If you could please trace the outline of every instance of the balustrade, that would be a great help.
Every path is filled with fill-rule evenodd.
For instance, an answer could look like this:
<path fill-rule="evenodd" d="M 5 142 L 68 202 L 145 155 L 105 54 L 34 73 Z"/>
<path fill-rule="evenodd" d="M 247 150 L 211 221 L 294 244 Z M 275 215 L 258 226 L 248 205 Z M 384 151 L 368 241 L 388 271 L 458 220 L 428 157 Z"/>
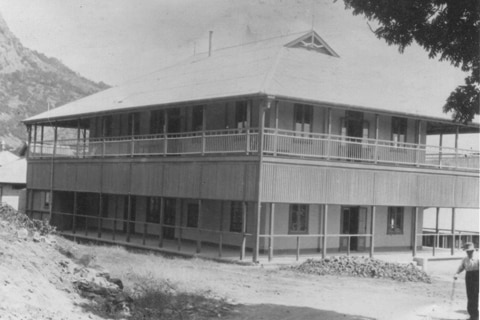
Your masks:
<path fill-rule="evenodd" d="M 443 168 L 448 169 L 479 170 L 480 160 L 479 153 L 474 151 L 451 148 L 391 141 L 292 131 L 267 128 L 264 132 L 264 154 L 276 156 L 287 156 L 336 160 Z M 30 147 L 30 158 L 84 158 L 89 157 L 175 155 L 236 154 L 258 154 L 259 140 L 259 129 L 227 129 L 201 132 L 195 132 L 100 138 L 91 138 L 87 140 L 75 139 L 37 142 Z"/>

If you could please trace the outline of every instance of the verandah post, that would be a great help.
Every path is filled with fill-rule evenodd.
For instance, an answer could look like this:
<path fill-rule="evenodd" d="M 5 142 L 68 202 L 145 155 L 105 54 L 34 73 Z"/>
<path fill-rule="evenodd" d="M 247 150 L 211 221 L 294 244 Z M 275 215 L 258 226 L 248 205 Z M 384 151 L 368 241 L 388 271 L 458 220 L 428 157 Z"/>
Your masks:
<path fill-rule="evenodd" d="M 327 231 L 328 213 L 328 204 L 325 204 L 324 206 L 323 221 L 323 236 L 322 255 L 322 259 L 325 259 L 327 254 Z"/>
<path fill-rule="evenodd" d="M 376 210 L 376 206 L 372 206 L 371 209 L 371 220 L 370 229 L 371 233 L 370 252 L 370 258 L 373 258 L 374 254 L 374 250 L 375 234 L 375 220 Z"/>
<path fill-rule="evenodd" d="M 160 200 L 160 208 L 159 227 L 159 247 L 162 248 L 163 246 L 163 228 L 164 216 L 164 212 L 165 202 L 164 197 L 161 197 Z"/>
<path fill-rule="evenodd" d="M 417 230 L 418 224 L 417 225 L 418 214 L 419 209 L 416 206 L 413 212 L 413 228 L 412 233 L 413 237 L 412 242 L 413 242 L 412 249 L 412 253 L 413 257 L 416 257 L 417 251 Z"/>
<path fill-rule="evenodd" d="M 452 241 L 451 251 L 451 255 L 454 255 L 455 251 L 455 212 L 456 214 L 455 209 L 456 208 L 452 208 L 451 223 Z"/>
<path fill-rule="evenodd" d="M 274 245 L 274 225 L 275 207 L 275 203 L 271 203 L 270 214 L 270 226 L 269 231 L 270 235 L 269 240 L 269 253 L 268 260 L 271 261 L 272 261 L 273 257 Z"/>
<path fill-rule="evenodd" d="M 197 243 L 196 252 L 198 255 L 201 251 L 202 242 L 201 238 L 202 234 L 201 232 L 202 228 L 202 217 L 203 219 L 202 210 L 202 200 L 199 199 L 198 202 L 198 221 L 197 225 L 198 229 L 198 234 Z"/>

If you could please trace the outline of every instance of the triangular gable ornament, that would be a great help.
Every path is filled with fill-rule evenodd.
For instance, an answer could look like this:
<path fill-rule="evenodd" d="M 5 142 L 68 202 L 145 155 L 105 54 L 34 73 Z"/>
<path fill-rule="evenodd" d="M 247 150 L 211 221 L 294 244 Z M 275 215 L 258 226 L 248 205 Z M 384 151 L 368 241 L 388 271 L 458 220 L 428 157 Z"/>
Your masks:
<path fill-rule="evenodd" d="M 309 50 L 313 50 L 321 53 L 336 57 L 340 57 L 316 32 L 312 30 L 306 34 L 286 44 L 285 47 L 292 48 L 304 48 Z"/>

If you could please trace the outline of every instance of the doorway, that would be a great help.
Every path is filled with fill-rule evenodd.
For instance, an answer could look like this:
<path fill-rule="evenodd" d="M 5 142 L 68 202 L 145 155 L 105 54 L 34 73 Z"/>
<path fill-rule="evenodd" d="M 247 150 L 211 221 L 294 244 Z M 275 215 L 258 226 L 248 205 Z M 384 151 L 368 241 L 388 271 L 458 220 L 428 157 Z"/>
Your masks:
<path fill-rule="evenodd" d="M 360 143 L 362 142 L 364 124 L 363 113 L 355 111 L 346 111 L 346 124 L 345 122 L 346 130 L 346 134 L 348 138 L 347 140 L 349 141 L 348 146 L 347 155 L 349 159 L 361 158 L 362 147 Z"/>
<path fill-rule="evenodd" d="M 340 233 L 342 234 L 351 235 L 366 234 L 367 228 L 367 208 L 356 206 L 350 207 L 342 207 L 341 224 L 341 228 Z M 340 251 L 361 251 L 365 250 L 366 242 L 366 238 L 354 236 L 355 237 L 340 237 Z"/>

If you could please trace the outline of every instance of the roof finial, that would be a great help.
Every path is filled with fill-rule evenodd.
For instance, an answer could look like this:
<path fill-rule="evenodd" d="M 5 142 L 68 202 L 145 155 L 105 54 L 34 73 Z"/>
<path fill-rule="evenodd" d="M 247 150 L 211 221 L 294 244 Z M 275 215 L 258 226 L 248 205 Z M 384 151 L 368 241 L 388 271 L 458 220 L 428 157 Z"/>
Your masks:
<path fill-rule="evenodd" d="M 312 16 L 311 27 L 311 31 L 314 31 L 315 15 L 315 0 L 312 0 Z"/>

